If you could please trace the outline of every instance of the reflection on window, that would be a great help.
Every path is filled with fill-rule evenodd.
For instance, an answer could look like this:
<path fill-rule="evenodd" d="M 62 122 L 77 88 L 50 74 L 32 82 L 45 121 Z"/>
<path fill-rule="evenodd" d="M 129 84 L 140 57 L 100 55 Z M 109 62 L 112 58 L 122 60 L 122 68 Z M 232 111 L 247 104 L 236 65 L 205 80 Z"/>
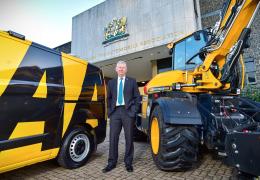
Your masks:
<path fill-rule="evenodd" d="M 172 70 L 172 62 L 171 58 L 164 58 L 166 59 L 161 59 L 157 61 L 157 73 L 160 73 Z"/>
<path fill-rule="evenodd" d="M 87 74 L 83 84 L 83 87 L 87 87 L 91 86 L 91 87 L 95 85 L 95 84 L 98 85 L 102 85 L 102 82 L 101 77 L 99 73 L 100 72 L 95 72 L 93 73 Z"/>
<path fill-rule="evenodd" d="M 158 69 L 158 73 L 166 72 L 171 70 L 173 68 L 170 67 L 166 68 Z"/>
<path fill-rule="evenodd" d="M 185 69 L 185 41 L 181 42 L 177 44 L 176 43 L 175 49 L 175 53 L 173 57 L 175 59 L 174 64 L 174 69 Z"/>
<path fill-rule="evenodd" d="M 173 58 L 174 64 L 174 69 L 178 69 L 183 70 L 192 69 L 197 65 L 202 63 L 203 62 L 201 58 L 199 56 L 195 56 L 191 62 L 192 64 L 186 64 L 186 62 L 196 54 L 198 53 L 201 48 L 205 46 L 207 40 L 201 31 L 200 36 L 200 40 L 195 40 L 194 36 L 193 35 L 175 45 L 175 50 Z"/>
<path fill-rule="evenodd" d="M 246 58 L 245 60 L 246 76 L 248 85 L 249 84 L 255 84 L 256 82 L 256 70 L 255 65 L 254 58 L 253 58 L 249 57 L 251 58 Z"/>

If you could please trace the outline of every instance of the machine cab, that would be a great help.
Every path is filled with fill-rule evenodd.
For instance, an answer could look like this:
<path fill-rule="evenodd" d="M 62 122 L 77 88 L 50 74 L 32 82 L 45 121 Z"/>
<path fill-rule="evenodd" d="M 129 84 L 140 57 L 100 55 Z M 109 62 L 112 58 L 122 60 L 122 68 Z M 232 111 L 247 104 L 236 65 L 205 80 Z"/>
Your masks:
<path fill-rule="evenodd" d="M 204 59 L 203 57 L 199 55 L 200 50 L 205 46 L 208 40 L 208 35 L 207 31 L 201 30 L 196 32 L 195 32 L 189 36 L 185 37 L 185 38 L 180 40 L 173 44 L 170 50 L 170 54 L 172 54 L 172 70 L 191 70 L 195 68 L 198 65 L 202 64 L 202 63 Z"/>

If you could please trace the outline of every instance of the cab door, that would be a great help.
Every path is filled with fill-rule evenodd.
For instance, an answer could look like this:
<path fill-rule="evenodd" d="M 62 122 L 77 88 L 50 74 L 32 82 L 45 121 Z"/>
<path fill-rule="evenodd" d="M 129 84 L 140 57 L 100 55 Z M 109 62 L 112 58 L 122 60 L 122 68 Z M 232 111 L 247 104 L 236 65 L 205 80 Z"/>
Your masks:
<path fill-rule="evenodd" d="M 43 160 L 48 159 L 53 149 L 58 149 L 61 133 L 62 123 L 61 119 L 62 115 L 64 90 L 63 85 L 61 61 L 60 55 L 51 50 L 36 44 L 25 41 L 9 38 L 0 37 L 0 124 L 0 172 L 15 168 Z"/>

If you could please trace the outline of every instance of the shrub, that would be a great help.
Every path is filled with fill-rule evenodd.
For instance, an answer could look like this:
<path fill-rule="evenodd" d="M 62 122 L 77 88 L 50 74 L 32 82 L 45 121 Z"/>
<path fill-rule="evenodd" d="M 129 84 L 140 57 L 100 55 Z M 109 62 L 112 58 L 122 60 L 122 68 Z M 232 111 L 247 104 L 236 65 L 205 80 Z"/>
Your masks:
<path fill-rule="evenodd" d="M 260 92 L 259 87 L 253 86 L 248 86 L 250 85 L 246 86 L 242 92 L 242 96 L 247 97 L 255 101 L 260 102 Z"/>

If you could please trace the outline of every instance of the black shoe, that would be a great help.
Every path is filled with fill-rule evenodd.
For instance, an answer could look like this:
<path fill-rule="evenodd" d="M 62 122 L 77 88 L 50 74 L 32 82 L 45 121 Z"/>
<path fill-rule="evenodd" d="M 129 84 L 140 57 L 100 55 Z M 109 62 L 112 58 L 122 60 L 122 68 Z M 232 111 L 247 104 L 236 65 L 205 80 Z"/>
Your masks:
<path fill-rule="evenodd" d="M 106 173 L 110 171 L 116 167 L 116 165 L 108 165 L 101 171 L 104 173 Z"/>
<path fill-rule="evenodd" d="M 133 172 L 133 166 L 131 165 L 127 165 L 126 168 L 127 171 L 129 172 Z"/>

